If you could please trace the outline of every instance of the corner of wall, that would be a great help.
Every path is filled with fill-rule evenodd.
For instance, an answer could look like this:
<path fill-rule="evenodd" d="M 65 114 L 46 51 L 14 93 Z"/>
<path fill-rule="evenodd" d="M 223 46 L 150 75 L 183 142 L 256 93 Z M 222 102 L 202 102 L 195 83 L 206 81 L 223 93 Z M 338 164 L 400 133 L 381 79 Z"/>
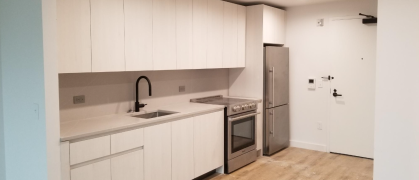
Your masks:
<path fill-rule="evenodd" d="M 57 27 L 56 0 L 42 0 L 42 22 L 43 38 L 44 72 L 45 106 L 45 115 L 46 137 L 47 165 L 47 174 L 48 180 L 60 179 L 60 174 L 61 170 L 60 165 L 60 143 L 57 142 L 60 137 L 59 97 L 58 70 L 57 47 Z"/>
<path fill-rule="evenodd" d="M 5 154 L 4 135 L 4 130 L 3 111 L 3 78 L 2 73 L 3 75 L 2 66 L 3 68 L 2 63 L 2 45 L 0 40 L 0 178 L 5 180 L 6 176 L 5 172 Z M 3 1 L 0 1 L 0 39 L 1 39 L 2 35 L 2 29 L 1 27 L 5 27 L 3 26 L 2 25 L 2 21 L 1 17 L 6 17 L 1 14 L 2 10 L 3 5 Z"/>
<path fill-rule="evenodd" d="M 2 86 L 3 88 L 2 81 L 2 65 L 1 59 L 2 61 L 1 54 L 1 42 L 0 45 L 0 179 L 5 179 L 5 157 L 4 132 L 3 112 L 3 97 Z M 1 26 L 1 19 L 0 21 L 0 28 Z M 0 30 L 0 35 L 1 33 L 1 28 Z M 1 4 L 0 6 L 1 8 Z M 1 9 L 0 11 L 1 13 Z"/>

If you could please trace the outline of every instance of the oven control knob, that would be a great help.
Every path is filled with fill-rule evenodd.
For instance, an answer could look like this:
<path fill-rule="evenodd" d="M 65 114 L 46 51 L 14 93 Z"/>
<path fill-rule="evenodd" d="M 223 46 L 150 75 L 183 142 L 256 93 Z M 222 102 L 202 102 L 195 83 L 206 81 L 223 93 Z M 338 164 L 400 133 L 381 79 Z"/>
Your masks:
<path fill-rule="evenodd" d="M 240 106 L 236 106 L 232 108 L 233 112 L 236 112 L 240 110 Z"/>
<path fill-rule="evenodd" d="M 251 108 L 256 108 L 256 104 L 255 103 L 251 103 Z"/>
<path fill-rule="evenodd" d="M 250 106 L 247 104 L 243 106 L 245 106 L 245 109 L 248 109 Z"/>

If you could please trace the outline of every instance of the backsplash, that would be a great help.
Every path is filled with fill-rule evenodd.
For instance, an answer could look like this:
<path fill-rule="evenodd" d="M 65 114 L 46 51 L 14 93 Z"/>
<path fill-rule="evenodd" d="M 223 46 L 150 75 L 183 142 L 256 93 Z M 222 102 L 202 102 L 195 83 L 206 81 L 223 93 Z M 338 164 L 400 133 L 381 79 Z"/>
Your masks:
<path fill-rule="evenodd" d="M 89 73 L 67 74 L 59 74 L 59 81 L 60 105 L 60 122 L 66 122 L 111 114 L 124 113 L 134 108 L 135 96 L 135 81 L 140 76 L 146 76 L 150 79 L 152 86 L 152 97 L 148 96 L 148 86 L 145 79 L 141 80 L 139 86 L 139 97 L 140 103 L 148 104 L 146 108 L 158 108 L 164 105 L 182 103 L 186 103 L 192 98 L 216 95 L 228 95 L 228 69 L 208 69 L 204 70 L 186 70 L 162 71 L 124 72 Z M 81 104 L 73 104 L 73 96 L 85 95 L 85 103 Z M 186 86 L 185 92 L 179 92 L 179 86 Z"/>

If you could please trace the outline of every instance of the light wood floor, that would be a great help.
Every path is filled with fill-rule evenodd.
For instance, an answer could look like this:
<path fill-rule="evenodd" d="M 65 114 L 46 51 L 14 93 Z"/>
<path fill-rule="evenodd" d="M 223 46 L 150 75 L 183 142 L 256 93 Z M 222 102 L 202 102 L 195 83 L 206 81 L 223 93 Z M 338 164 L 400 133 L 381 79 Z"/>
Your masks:
<path fill-rule="evenodd" d="M 213 180 L 353 180 L 371 180 L 373 176 L 373 160 L 354 157 L 302 149 L 296 148 L 288 148 L 270 157 L 261 157 L 255 162 L 228 175 L 215 175 L 215 177 L 207 178 Z"/>

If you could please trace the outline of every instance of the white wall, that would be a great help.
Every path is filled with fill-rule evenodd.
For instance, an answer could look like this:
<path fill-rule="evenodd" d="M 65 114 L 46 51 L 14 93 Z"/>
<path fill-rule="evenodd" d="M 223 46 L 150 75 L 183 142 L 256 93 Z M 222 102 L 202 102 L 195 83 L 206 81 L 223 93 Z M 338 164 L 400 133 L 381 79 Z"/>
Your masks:
<path fill-rule="evenodd" d="M 237 68 L 229 70 L 229 95 L 232 96 L 243 97 L 258 98 L 263 99 L 263 20 L 263 6 L 262 5 L 258 6 L 250 6 L 246 7 L 246 68 Z M 263 110 L 258 110 L 262 112 L 257 116 L 257 150 L 261 149 L 263 144 Z M 258 104 L 258 109 L 263 109 L 262 102 Z"/>
<path fill-rule="evenodd" d="M 50 166 L 59 166 L 58 144 L 59 140 L 58 117 L 53 116 L 58 114 L 58 109 L 51 108 L 54 102 L 58 102 L 58 94 L 53 92 L 58 92 L 58 85 L 54 53 L 55 40 L 54 33 L 55 19 L 54 10 L 55 2 L 48 0 L 0 0 L 0 59 L 1 87 L 0 101 L 2 110 L 0 114 L 3 125 L 1 131 L 5 150 L 0 150 L 1 162 L 0 179 L 4 180 L 45 180 L 49 179 L 54 180 L 59 178 L 59 170 Z M 56 124 L 55 128 L 50 126 Z"/>
<path fill-rule="evenodd" d="M 287 9 L 286 42 L 285 46 L 290 48 L 290 107 L 291 129 L 291 146 L 305 148 L 322 151 L 327 151 L 327 125 L 330 115 L 330 103 L 329 105 L 330 96 L 329 92 L 330 88 L 330 84 L 326 81 L 323 88 L 313 91 L 307 90 L 307 85 L 308 77 L 314 77 L 318 78 L 329 75 L 331 67 L 328 48 L 329 23 L 329 19 L 335 17 L 350 16 L 354 16 L 360 13 L 375 15 L 377 14 L 377 0 L 355 0 L 353 1 L 344 1 L 314 5 L 297 7 Z M 316 25 L 318 19 L 325 19 L 325 24 L 322 28 Z M 323 130 L 317 130 L 317 122 L 323 122 Z"/>
<path fill-rule="evenodd" d="M 60 116 L 61 122 L 65 122 L 118 113 L 124 113 L 133 108 L 135 100 L 135 83 L 138 77 L 142 76 L 146 76 L 150 79 L 152 86 L 152 97 L 148 96 L 148 87 L 145 79 L 140 80 L 139 96 L 140 102 L 147 104 L 147 108 L 158 108 L 163 105 L 189 102 L 190 98 L 196 98 L 217 95 L 228 95 L 228 69 L 209 69 L 205 70 L 186 70 L 164 71 L 126 72 L 98 73 L 64 74 L 59 75 L 60 107 Z M 86 95 L 86 103 L 74 105 L 72 97 L 78 95 Z M 186 85 L 186 92 L 179 92 L 179 86 Z"/>
<path fill-rule="evenodd" d="M 418 85 L 419 70 L 419 1 L 415 0 L 378 0 L 378 15 L 379 21 L 378 25 L 377 76 L 376 95 L 375 148 L 374 179 L 381 180 L 393 180 L 397 179 L 410 180 L 414 180 L 419 179 L 419 96 L 419 83 Z"/>

